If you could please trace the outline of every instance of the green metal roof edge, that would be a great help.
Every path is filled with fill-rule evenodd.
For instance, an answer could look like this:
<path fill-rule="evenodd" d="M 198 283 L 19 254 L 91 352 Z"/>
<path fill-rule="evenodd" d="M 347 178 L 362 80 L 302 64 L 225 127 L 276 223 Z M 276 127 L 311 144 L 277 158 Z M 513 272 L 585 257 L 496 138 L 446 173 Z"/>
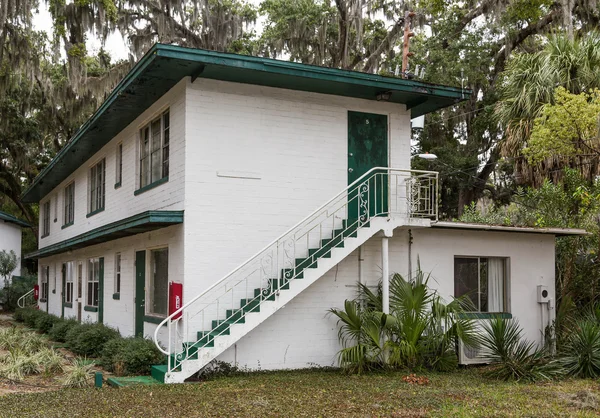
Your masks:
<path fill-rule="evenodd" d="M 70 150 L 87 131 L 87 130 L 110 106 L 118 97 L 127 86 L 138 77 L 139 73 L 143 71 L 154 59 L 156 55 L 156 49 L 159 44 L 155 44 L 134 66 L 127 74 L 117 85 L 108 97 L 93 114 L 79 129 L 70 140 L 55 156 L 51 161 L 36 177 L 33 182 L 22 194 L 23 201 L 28 201 L 27 196 L 41 181 L 52 169 L 63 156 L 67 154 Z"/>
<path fill-rule="evenodd" d="M 377 87 L 385 91 L 390 89 L 424 95 L 443 97 L 460 101 L 469 97 L 472 92 L 454 87 L 432 84 L 419 81 L 396 78 L 367 73 L 291 62 L 252 56 L 218 52 L 157 43 L 140 59 L 112 91 L 108 97 L 93 114 L 79 129 L 71 139 L 57 154 L 52 160 L 36 177 L 32 183 L 21 195 L 24 202 L 33 202 L 28 195 L 41 183 L 44 178 L 84 135 L 92 124 L 107 110 L 122 93 L 144 70 L 158 56 L 175 59 L 183 59 L 216 65 L 224 65 L 241 68 L 289 75 L 307 78 L 312 78 L 335 82 L 342 82 L 370 87 Z"/>
<path fill-rule="evenodd" d="M 190 60 L 208 64 L 219 65 L 276 73 L 308 78 L 317 78 L 328 81 L 349 83 L 372 87 L 379 87 L 383 90 L 390 89 L 421 94 L 440 96 L 460 100 L 467 98 L 471 94 L 470 90 L 418 81 L 348 70 L 299 63 L 246 55 L 243 55 L 161 44 L 154 44 L 156 55 L 169 58 Z"/>
<path fill-rule="evenodd" d="M 8 223 L 12 223 L 22 227 L 28 228 L 32 226 L 29 224 L 7 213 L 0 211 L 0 220 L 2 220 Z"/>
<path fill-rule="evenodd" d="M 53 244 L 26 255 L 25 258 L 30 259 L 39 258 L 56 254 L 68 251 L 71 247 L 77 244 L 83 244 L 94 239 L 101 237 L 130 228 L 146 224 L 159 223 L 179 224 L 184 222 L 184 211 L 146 211 L 121 220 L 104 225 L 81 234 L 69 239 Z"/>

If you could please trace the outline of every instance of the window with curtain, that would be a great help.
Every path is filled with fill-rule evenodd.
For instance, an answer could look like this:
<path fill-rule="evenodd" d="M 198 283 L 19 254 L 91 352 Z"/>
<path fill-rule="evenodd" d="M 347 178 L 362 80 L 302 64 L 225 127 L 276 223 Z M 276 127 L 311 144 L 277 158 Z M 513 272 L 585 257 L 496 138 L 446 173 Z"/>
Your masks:
<path fill-rule="evenodd" d="M 99 296 L 99 285 L 100 267 L 99 258 L 88 259 L 87 293 L 87 306 L 96 307 L 98 306 Z"/>
<path fill-rule="evenodd" d="M 65 289 L 65 303 L 69 303 L 69 304 L 73 302 L 73 262 L 69 262 L 65 264 L 66 273 L 65 271 L 66 278 Z"/>
<path fill-rule="evenodd" d="M 507 259 L 498 257 L 455 257 L 454 262 L 454 296 L 459 297 L 466 296 L 472 301 L 476 311 L 481 312 L 508 312 L 507 294 L 508 290 L 507 275 Z"/>
<path fill-rule="evenodd" d="M 48 295 L 49 272 L 49 266 L 42 266 L 41 281 L 41 292 L 40 297 L 42 302 L 43 302 L 47 301 Z"/>
<path fill-rule="evenodd" d="M 114 288 L 114 293 L 120 293 L 121 277 L 121 255 L 120 253 L 116 253 L 115 258 L 115 270 L 114 275 L 115 279 Z"/>

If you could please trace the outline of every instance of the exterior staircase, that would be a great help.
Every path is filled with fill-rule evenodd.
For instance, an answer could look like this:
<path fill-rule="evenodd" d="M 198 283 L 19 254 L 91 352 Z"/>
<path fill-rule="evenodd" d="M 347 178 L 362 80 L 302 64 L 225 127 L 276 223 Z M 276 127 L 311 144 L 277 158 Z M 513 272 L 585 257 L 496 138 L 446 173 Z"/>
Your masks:
<path fill-rule="evenodd" d="M 154 338 L 158 347 L 167 357 L 166 364 L 152 366 L 152 375 L 156 380 L 166 383 L 180 383 L 200 370 L 276 312 L 377 233 L 383 231 L 391 232 L 395 228 L 406 225 L 428 226 L 432 220 L 437 220 L 437 173 L 374 167 L 320 208 L 204 292 L 188 302 L 179 310 L 165 319 L 157 328 Z M 158 334 L 163 325 L 167 325 L 168 337 L 166 349 L 161 346 Z"/>

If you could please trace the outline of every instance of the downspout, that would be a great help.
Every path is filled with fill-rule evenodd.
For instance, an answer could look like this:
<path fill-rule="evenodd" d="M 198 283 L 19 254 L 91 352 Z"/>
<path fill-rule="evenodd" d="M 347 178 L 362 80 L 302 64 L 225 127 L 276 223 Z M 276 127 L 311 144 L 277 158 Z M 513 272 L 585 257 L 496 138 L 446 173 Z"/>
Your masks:
<path fill-rule="evenodd" d="M 362 254 L 362 250 L 363 246 L 362 245 L 358 247 L 358 283 L 361 284 L 363 283 L 363 262 L 364 260 Z"/>
<path fill-rule="evenodd" d="M 412 243 L 413 241 L 412 232 L 410 228 L 408 231 L 408 276 L 409 280 L 412 280 Z"/>

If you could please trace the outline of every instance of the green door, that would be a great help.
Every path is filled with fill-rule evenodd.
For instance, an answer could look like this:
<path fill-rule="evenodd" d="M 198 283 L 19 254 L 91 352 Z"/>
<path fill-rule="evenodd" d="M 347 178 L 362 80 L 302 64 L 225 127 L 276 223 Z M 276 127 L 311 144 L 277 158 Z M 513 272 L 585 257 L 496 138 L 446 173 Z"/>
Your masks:
<path fill-rule="evenodd" d="M 388 119 L 386 115 L 348 111 L 348 184 L 352 183 L 374 167 L 388 167 Z M 367 184 L 369 189 L 368 194 L 368 215 L 373 216 L 387 214 L 387 198 L 388 194 L 387 185 L 387 177 L 381 172 L 380 175 L 372 176 Z M 350 219 L 362 218 L 367 218 L 366 194 L 359 195 L 359 189 L 355 189 L 349 195 L 349 208 L 348 213 Z"/>
<path fill-rule="evenodd" d="M 146 261 L 146 251 L 137 251 L 135 259 L 136 280 L 135 283 L 135 336 L 143 336 L 144 330 L 145 300 L 145 281 L 146 273 L 145 275 Z"/>
<path fill-rule="evenodd" d="M 99 273 L 98 296 L 98 322 L 103 324 L 103 311 L 104 289 L 104 258 L 100 256 L 99 261 Z"/>

